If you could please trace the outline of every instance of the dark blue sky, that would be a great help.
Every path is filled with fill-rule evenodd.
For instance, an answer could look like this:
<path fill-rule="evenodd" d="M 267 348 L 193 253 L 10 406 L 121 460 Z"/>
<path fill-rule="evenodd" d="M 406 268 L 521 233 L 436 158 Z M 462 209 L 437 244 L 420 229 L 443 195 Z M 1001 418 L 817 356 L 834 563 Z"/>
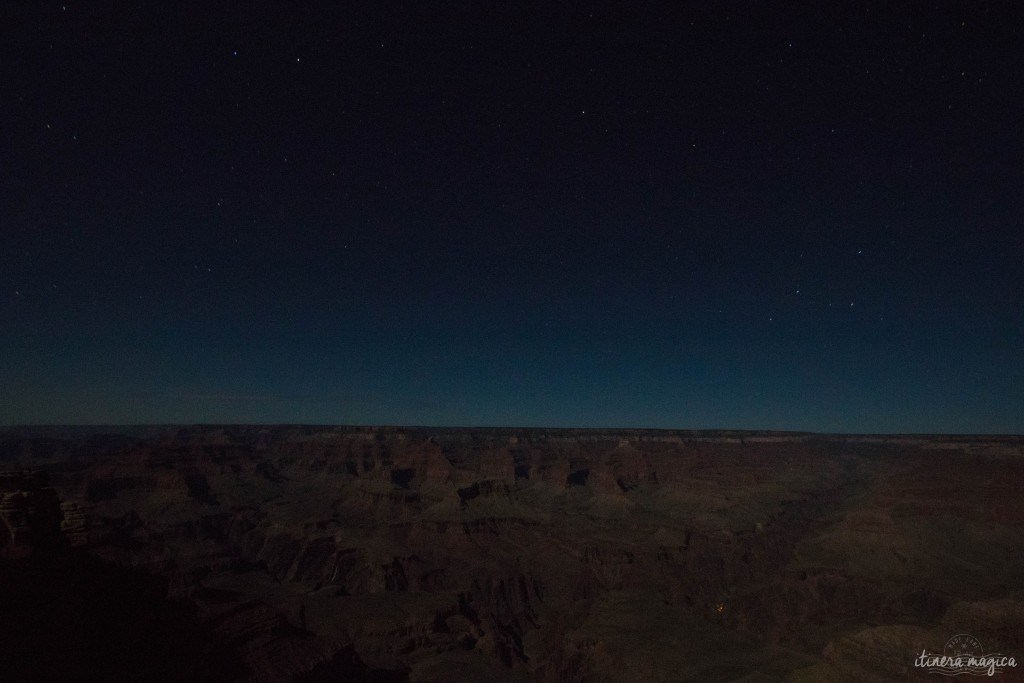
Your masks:
<path fill-rule="evenodd" d="M 0 54 L 6 69 L 0 124 L 0 423 L 305 422 L 332 423 L 779 429 L 862 432 L 1024 432 L 1024 79 L 1024 12 L 1011 3 L 796 5 L 765 3 L 672 4 L 664 13 L 612 4 L 573 5 L 331 3 L 298 10 L 283 4 L 44 2 L 0 9 Z"/>

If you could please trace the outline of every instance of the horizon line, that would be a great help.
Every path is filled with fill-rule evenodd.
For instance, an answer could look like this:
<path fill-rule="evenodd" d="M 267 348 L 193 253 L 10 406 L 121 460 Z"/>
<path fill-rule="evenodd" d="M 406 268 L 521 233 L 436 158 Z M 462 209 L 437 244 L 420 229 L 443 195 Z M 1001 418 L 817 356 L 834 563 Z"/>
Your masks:
<path fill-rule="evenodd" d="M 129 423 L 24 423 L 0 425 L 0 430 L 33 429 L 101 429 L 213 427 L 288 427 L 369 430 L 391 429 L 396 430 L 517 431 L 625 432 L 656 432 L 702 434 L 735 434 L 800 436 L 913 437 L 983 437 L 1024 438 L 1024 433 L 1002 432 L 840 432 L 776 429 L 726 428 L 719 427 L 707 428 L 646 427 L 545 426 L 541 425 L 480 425 L 365 423 L 271 422 L 135 422 Z"/>

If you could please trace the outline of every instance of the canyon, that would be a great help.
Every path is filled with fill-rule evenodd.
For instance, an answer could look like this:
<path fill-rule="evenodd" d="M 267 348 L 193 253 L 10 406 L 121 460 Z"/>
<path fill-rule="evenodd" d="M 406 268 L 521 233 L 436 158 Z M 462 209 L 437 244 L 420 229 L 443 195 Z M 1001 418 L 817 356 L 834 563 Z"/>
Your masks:
<path fill-rule="evenodd" d="M 6 680 L 455 681 L 890 681 L 929 678 L 914 662 L 923 651 L 940 653 L 952 635 L 968 633 L 989 652 L 1024 657 L 1024 436 L 840 435 L 779 432 L 565 429 L 199 425 L 130 427 L 15 427 L 0 429 L 0 655 Z M 1021 680 L 1024 666 L 1003 669 L 1002 680 Z"/>

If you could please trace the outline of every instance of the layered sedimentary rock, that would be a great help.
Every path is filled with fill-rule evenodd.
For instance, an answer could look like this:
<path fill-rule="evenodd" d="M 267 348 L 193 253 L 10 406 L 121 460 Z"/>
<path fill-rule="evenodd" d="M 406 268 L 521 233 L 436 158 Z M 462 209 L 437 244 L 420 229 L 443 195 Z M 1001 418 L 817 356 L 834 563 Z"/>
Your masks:
<path fill-rule="evenodd" d="M 155 578 L 167 603 L 181 609 L 222 656 L 206 658 L 217 677 L 234 680 L 597 681 L 914 679 L 915 648 L 941 649 L 947 637 L 966 630 L 1006 653 L 1024 646 L 1018 588 L 1024 585 L 1024 440 L 1013 437 L 878 437 L 738 432 L 280 427 L 25 428 L 0 434 L 0 501 L 0 549 L 14 567 L 44 526 L 74 554 Z"/>

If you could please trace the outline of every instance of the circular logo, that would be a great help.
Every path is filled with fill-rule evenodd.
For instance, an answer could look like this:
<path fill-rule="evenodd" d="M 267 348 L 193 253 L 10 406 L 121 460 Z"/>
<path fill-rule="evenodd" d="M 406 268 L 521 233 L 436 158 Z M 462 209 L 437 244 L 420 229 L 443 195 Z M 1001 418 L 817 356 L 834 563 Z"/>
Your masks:
<path fill-rule="evenodd" d="M 984 651 L 978 639 L 968 634 L 957 634 L 948 639 L 945 645 L 943 654 L 948 657 L 968 657 L 972 656 L 979 657 L 984 655 Z"/>

